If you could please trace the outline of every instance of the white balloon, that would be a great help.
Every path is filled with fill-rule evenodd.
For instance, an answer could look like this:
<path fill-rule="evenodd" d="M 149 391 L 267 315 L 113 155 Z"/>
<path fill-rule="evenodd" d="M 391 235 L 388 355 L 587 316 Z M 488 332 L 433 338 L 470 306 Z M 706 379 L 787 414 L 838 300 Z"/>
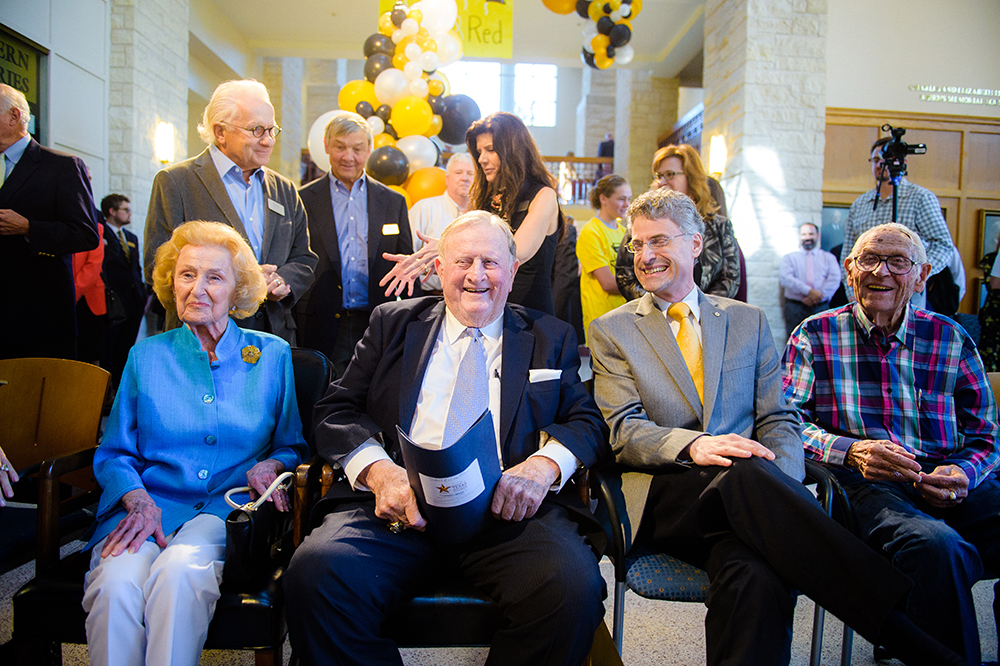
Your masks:
<path fill-rule="evenodd" d="M 372 114 L 366 121 L 375 137 L 384 132 L 385 124 L 383 120 L 378 116 Z"/>
<path fill-rule="evenodd" d="M 432 51 L 428 51 L 421 54 L 418 61 L 423 71 L 430 72 L 437 70 L 441 65 L 440 59 L 437 53 Z"/>
<path fill-rule="evenodd" d="M 617 11 L 613 11 L 609 14 L 609 18 L 615 23 L 619 23 L 617 22 L 620 21 L 622 17 L 621 13 Z M 596 23 L 595 26 L 596 28 Z"/>
<path fill-rule="evenodd" d="M 615 51 L 615 56 L 614 60 L 616 64 L 627 65 L 633 60 L 635 53 L 634 48 L 629 44 L 619 47 Z"/>
<path fill-rule="evenodd" d="M 410 95 L 417 97 L 424 98 L 428 95 L 429 91 L 428 83 L 422 78 L 416 78 L 409 82 L 408 88 Z"/>
<path fill-rule="evenodd" d="M 593 38 L 585 38 L 583 45 L 583 49 L 589 53 L 594 53 L 594 48 L 591 42 Z"/>
<path fill-rule="evenodd" d="M 394 44 L 398 44 L 405 36 L 402 30 L 398 28 L 392 32 L 391 38 Z"/>
<path fill-rule="evenodd" d="M 406 94 L 407 79 L 403 72 L 395 68 L 390 68 L 381 72 L 376 79 L 374 83 L 376 96 L 381 103 L 393 106 Z"/>
<path fill-rule="evenodd" d="M 437 159 L 437 149 L 432 141 L 427 137 L 420 135 L 410 135 L 399 139 L 396 143 L 396 147 L 404 153 L 409 161 L 409 174 L 411 175 L 419 169 L 434 165 Z"/>
<path fill-rule="evenodd" d="M 405 18 L 402 22 L 400 29 L 404 34 L 406 36 L 415 35 L 418 31 L 420 26 L 416 20 L 411 18 Z"/>
<path fill-rule="evenodd" d="M 626 18 L 631 15 L 631 5 L 622 4 L 618 11 L 621 17 Z"/>
<path fill-rule="evenodd" d="M 347 113 L 341 110 L 333 110 L 325 113 L 318 117 L 311 127 L 308 134 L 307 145 L 312 160 L 319 168 L 325 172 L 330 172 L 330 166 L 329 155 L 325 152 L 324 141 L 325 129 L 329 122 L 336 116 Z"/>
<path fill-rule="evenodd" d="M 422 16 L 421 26 L 427 29 L 429 33 L 447 31 L 454 27 L 458 13 L 457 3 L 453 0 L 421 0 L 420 9 Z"/>
<path fill-rule="evenodd" d="M 418 62 L 410 61 L 405 64 L 403 70 L 404 77 L 407 81 L 411 81 L 420 77 L 423 71 L 419 63 Z"/>
<path fill-rule="evenodd" d="M 440 61 L 440 67 L 445 67 L 457 61 L 460 57 L 462 52 L 462 48 L 458 41 L 451 35 L 446 32 L 432 35 L 438 46 L 437 55 Z"/>
<path fill-rule="evenodd" d="M 585 38 L 589 40 L 590 39 L 598 34 L 597 24 L 589 20 L 583 29 L 582 28 L 582 33 Z"/>
<path fill-rule="evenodd" d="M 408 44 L 404 50 L 404 54 L 407 60 L 414 61 L 418 60 L 422 53 L 421 47 L 418 44 L 412 43 Z"/>

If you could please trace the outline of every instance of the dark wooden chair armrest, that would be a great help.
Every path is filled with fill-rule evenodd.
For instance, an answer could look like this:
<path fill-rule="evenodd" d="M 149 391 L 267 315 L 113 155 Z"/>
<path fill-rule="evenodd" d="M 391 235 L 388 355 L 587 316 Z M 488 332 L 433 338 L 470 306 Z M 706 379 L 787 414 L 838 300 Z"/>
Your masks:
<path fill-rule="evenodd" d="M 297 548 L 304 538 L 308 530 L 308 524 L 313 508 L 320 499 L 326 495 L 337 477 L 330 465 L 317 455 L 297 467 L 295 473 L 293 511 L 294 528 L 293 545 Z"/>
<path fill-rule="evenodd" d="M 59 528 L 60 517 L 94 502 L 99 496 L 99 491 L 88 491 L 73 496 L 65 500 L 60 500 L 60 479 L 63 475 L 84 469 L 92 465 L 96 447 L 72 454 L 44 461 L 39 465 L 37 546 L 36 557 L 36 575 L 58 562 L 60 541 Z"/>

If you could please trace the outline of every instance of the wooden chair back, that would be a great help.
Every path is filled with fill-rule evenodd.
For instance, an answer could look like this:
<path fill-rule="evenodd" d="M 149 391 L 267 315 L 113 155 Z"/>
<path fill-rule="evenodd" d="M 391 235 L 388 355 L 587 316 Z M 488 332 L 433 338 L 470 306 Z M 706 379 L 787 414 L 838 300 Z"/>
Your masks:
<path fill-rule="evenodd" d="M 0 359 L 0 445 L 16 469 L 20 471 L 34 466 L 45 460 L 81 451 L 96 445 L 101 415 L 109 380 L 109 373 L 94 365 L 62 359 L 37 358 Z"/>

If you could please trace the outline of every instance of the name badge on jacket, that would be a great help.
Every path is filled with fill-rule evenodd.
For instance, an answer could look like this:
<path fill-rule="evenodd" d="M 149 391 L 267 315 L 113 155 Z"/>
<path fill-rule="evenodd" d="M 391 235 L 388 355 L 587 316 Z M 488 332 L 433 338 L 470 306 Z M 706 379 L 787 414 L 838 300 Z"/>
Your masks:
<path fill-rule="evenodd" d="M 275 212 L 279 215 L 284 216 L 285 214 L 285 209 L 283 205 L 272 199 L 268 198 L 267 202 L 268 208 Z"/>
<path fill-rule="evenodd" d="M 399 228 L 398 224 L 394 223 L 384 224 L 382 228 L 382 236 L 395 235 L 399 235 Z"/>

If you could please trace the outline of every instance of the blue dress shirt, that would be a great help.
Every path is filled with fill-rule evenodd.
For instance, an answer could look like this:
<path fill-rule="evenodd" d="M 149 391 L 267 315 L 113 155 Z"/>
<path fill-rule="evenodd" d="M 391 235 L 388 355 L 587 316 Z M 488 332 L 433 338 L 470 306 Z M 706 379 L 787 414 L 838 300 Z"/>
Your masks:
<path fill-rule="evenodd" d="M 233 204 L 247 233 L 250 244 L 259 263 L 262 259 L 262 245 L 264 230 L 264 171 L 260 167 L 252 173 L 249 185 L 243 178 L 242 169 L 219 150 L 216 146 L 212 145 L 209 149 L 210 154 Z"/>
<path fill-rule="evenodd" d="M 348 309 L 367 309 L 369 305 L 368 244 L 368 210 L 366 178 L 363 174 L 349 189 L 338 179 L 331 174 L 329 178 L 332 205 L 337 232 L 341 264 L 341 276 L 343 291 L 343 308 Z"/>

